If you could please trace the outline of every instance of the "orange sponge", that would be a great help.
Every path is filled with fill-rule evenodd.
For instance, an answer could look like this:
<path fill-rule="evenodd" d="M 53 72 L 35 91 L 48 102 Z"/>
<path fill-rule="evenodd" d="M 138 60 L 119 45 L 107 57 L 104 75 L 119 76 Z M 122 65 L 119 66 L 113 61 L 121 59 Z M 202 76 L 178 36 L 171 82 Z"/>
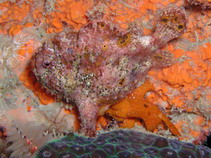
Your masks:
<path fill-rule="evenodd" d="M 151 84 L 148 79 L 145 83 L 134 91 L 126 98 L 117 104 L 108 109 L 106 113 L 114 118 L 118 121 L 122 121 L 122 122 L 119 127 L 129 128 L 133 127 L 135 122 L 133 123 L 126 119 L 136 118 L 134 119 L 139 119 L 141 118 L 143 120 L 147 130 L 153 131 L 157 128 L 160 123 L 161 125 L 163 121 L 164 122 L 172 133 L 173 134 L 179 136 L 181 136 L 179 132 L 176 128 L 170 121 L 160 110 L 157 106 L 151 103 L 145 99 L 145 94 L 150 91 L 154 91 L 154 88 L 152 84 Z"/>

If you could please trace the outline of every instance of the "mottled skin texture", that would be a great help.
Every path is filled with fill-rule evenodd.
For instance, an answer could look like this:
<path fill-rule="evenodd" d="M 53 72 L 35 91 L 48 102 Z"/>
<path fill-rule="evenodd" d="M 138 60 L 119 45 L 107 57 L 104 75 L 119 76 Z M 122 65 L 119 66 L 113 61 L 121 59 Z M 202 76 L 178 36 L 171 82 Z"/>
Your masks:
<path fill-rule="evenodd" d="M 202 9 L 211 9 L 211 1 L 209 0 L 188 0 L 188 1 L 191 5 L 200 6 L 201 6 Z"/>
<path fill-rule="evenodd" d="M 159 136 L 147 134 L 142 133 L 128 130 L 120 130 L 118 131 L 114 131 L 101 134 L 96 138 L 89 138 L 81 136 L 74 134 L 70 134 L 66 136 L 59 140 L 54 140 L 48 143 L 40 149 L 35 157 L 38 158 L 60 158 L 64 157 L 73 158 L 109 158 L 211 158 L 211 149 L 204 146 L 197 146 L 190 143 L 181 142 L 176 140 L 168 139 Z"/>
<path fill-rule="evenodd" d="M 150 36 L 144 36 L 139 28 L 135 26 L 127 30 L 123 30 L 107 21 L 99 20 L 95 20 L 90 22 L 79 30 L 79 32 L 63 32 L 55 36 L 53 40 L 45 43 L 36 53 L 32 63 L 33 63 L 34 71 L 36 77 L 47 90 L 58 98 L 62 99 L 69 103 L 75 104 L 78 108 L 80 115 L 82 131 L 86 132 L 89 135 L 94 135 L 95 129 L 96 119 L 100 107 L 104 105 L 110 105 L 115 103 L 122 99 L 140 85 L 150 68 L 155 67 L 165 67 L 172 64 L 171 54 L 160 51 L 159 48 L 164 46 L 168 42 L 180 36 L 185 30 L 187 21 L 184 9 L 176 7 L 169 7 L 160 12 L 157 17 L 157 22 L 156 31 Z"/>

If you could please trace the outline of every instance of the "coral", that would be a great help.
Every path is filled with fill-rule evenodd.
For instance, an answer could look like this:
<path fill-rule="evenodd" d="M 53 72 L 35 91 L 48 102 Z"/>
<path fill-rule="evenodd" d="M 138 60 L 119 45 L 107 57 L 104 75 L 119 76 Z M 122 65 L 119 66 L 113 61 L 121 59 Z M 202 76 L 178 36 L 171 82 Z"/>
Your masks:
<path fill-rule="evenodd" d="M 52 137 L 47 136 L 43 136 L 43 134 L 47 128 L 47 127 L 43 125 L 44 126 L 39 125 L 33 121 L 33 116 L 22 109 L 15 109 L 17 110 L 12 110 L 7 113 L 9 118 L 7 118 L 1 119 L 1 122 L 7 130 L 7 138 L 6 140 L 8 144 L 7 151 L 11 152 L 10 156 L 15 157 L 29 157 L 33 155 L 33 154 L 37 149 L 37 147 L 41 146 L 47 141 L 52 139 Z M 29 119 L 25 119 L 29 117 L 31 118 Z"/>
<path fill-rule="evenodd" d="M 136 118 L 136 119 L 140 118 L 143 120 L 147 130 L 154 131 L 162 121 L 164 122 L 173 134 L 178 136 L 181 135 L 176 128 L 169 120 L 160 110 L 157 106 L 152 104 L 148 101 L 145 98 L 146 93 L 150 91 L 154 91 L 155 90 L 151 83 L 150 83 L 148 79 L 147 81 L 134 91 L 122 101 L 110 107 L 106 112 L 107 115 L 111 116 L 117 120 L 119 122 L 120 120 L 120 127 L 126 128 L 130 127 L 130 128 L 134 126 L 136 122 L 133 122 L 133 125 L 129 124 L 129 127 L 127 121 L 132 119 L 130 118 Z"/>
<path fill-rule="evenodd" d="M 187 19 L 184 9 L 175 6 L 171 6 L 162 10 L 157 17 L 157 24 L 155 32 L 150 36 L 145 36 L 141 34 L 139 29 L 134 26 L 129 30 L 119 28 L 114 24 L 108 21 L 96 19 L 93 20 L 83 27 L 77 32 L 63 32 L 54 37 L 51 41 L 46 42 L 42 47 L 38 49 L 32 61 L 32 65 L 34 69 L 34 73 L 37 79 L 49 92 L 57 97 L 66 101 L 66 102 L 75 104 L 78 108 L 80 115 L 82 131 L 84 131 L 89 135 L 94 135 L 96 120 L 99 109 L 100 106 L 113 104 L 121 100 L 139 86 L 145 77 L 150 68 L 157 65 L 162 61 L 164 67 L 171 65 L 168 55 L 164 56 L 159 49 L 165 45 L 170 41 L 180 36 L 185 31 Z M 159 57 L 155 58 L 155 54 L 160 52 L 161 54 Z"/>
<path fill-rule="evenodd" d="M 95 17 L 102 17 L 102 13 L 107 21 L 111 21 L 122 28 L 131 30 L 131 26 L 135 23 L 139 25 L 138 33 L 148 35 L 154 31 L 155 22 L 154 17 L 154 12 L 170 4 L 185 7 L 188 17 L 188 23 L 186 32 L 178 39 L 167 44 L 163 51 L 156 53 L 152 56 L 152 63 L 153 67 L 158 68 L 149 71 L 148 76 L 155 89 L 155 93 L 148 93 L 146 97 L 152 103 L 157 105 L 165 115 L 169 117 L 181 134 L 179 139 L 196 144 L 203 143 L 210 131 L 211 124 L 210 117 L 210 83 L 211 79 L 210 72 L 210 57 L 211 41 L 210 20 L 211 16 L 210 11 L 204 4 L 209 5 L 209 1 L 197 0 L 202 3 L 198 7 L 188 4 L 186 5 L 184 0 L 165 0 L 161 1 L 155 0 L 105 0 L 92 1 L 90 0 L 81 0 L 76 2 L 75 0 L 43 0 L 39 1 L 25 0 L 4 0 L 0 4 L 0 84 L 0 118 L 10 115 L 7 111 L 17 107 L 21 107 L 29 111 L 43 106 L 39 104 L 47 104 L 52 102 L 52 98 L 41 90 L 30 71 L 24 71 L 25 67 L 31 58 L 35 49 L 55 33 L 71 29 L 77 30 L 88 22 L 88 19 L 94 20 Z M 110 126 L 118 128 L 113 121 L 106 120 L 103 116 L 99 116 L 97 121 L 98 125 L 97 130 Z M 77 110 L 73 109 L 69 110 L 72 106 L 61 103 L 53 102 L 56 106 L 52 108 L 51 104 L 44 107 L 49 107 L 51 113 L 55 112 L 56 107 L 65 106 L 67 112 L 76 116 Z M 166 137 L 172 134 L 159 126 L 158 129 L 154 130 L 155 133 Z M 136 119 L 126 119 L 125 122 L 126 127 L 133 127 L 135 122 L 140 126 L 140 121 Z M 67 126 L 76 130 L 80 127 L 78 121 L 69 120 L 70 125 Z M 158 69 L 164 65 L 171 65 L 171 63 L 176 63 L 166 69 Z M 20 136 L 14 128 L 10 128 L 16 133 L 17 139 Z M 100 6 L 90 6 L 96 2 L 99 2 Z M 19 131 L 31 131 L 25 127 Z M 25 119 L 30 118 L 30 113 L 27 113 Z M 108 50 L 106 44 L 101 50 Z M 172 62 L 171 55 L 177 59 Z M 72 9 L 78 9 L 78 12 L 72 12 Z M 139 127 L 137 131 L 146 131 Z M 70 16 L 75 13 L 75 20 Z M 52 119 L 52 114 L 45 119 Z M 162 61 L 162 57 L 169 59 Z M 1 156 L 5 156 L 1 149 Z M 33 123 L 39 122 L 38 118 Z M 166 57 L 166 51 L 170 52 Z M 163 61 L 171 61 L 170 64 Z M 34 127 L 27 126 L 33 130 Z M 6 146 L 3 140 L 3 147 Z M 35 135 L 32 131 L 30 135 Z M 25 85 L 18 81 L 21 80 Z M 2 142 L 0 138 L 0 147 Z M 104 114 L 104 110 L 100 113 Z M 26 147 L 23 146 L 22 151 Z"/>
<path fill-rule="evenodd" d="M 46 21 L 49 25 L 49 27 L 47 30 L 48 33 L 56 32 L 60 32 L 64 29 L 63 28 L 64 25 L 75 29 L 79 29 L 82 26 L 87 23 L 87 19 L 85 15 L 86 11 L 91 8 L 93 4 L 92 0 L 90 0 L 87 2 L 83 1 L 79 1 L 77 2 L 73 0 L 69 0 L 71 1 L 56 1 L 54 7 L 55 5 L 55 11 L 51 12 L 48 14 L 47 15 Z"/>
<path fill-rule="evenodd" d="M 20 3 L 16 3 L 7 1 L 0 4 L 0 9 L 2 13 L 0 16 L 0 24 L 1 22 L 0 32 L 3 34 L 8 34 L 12 36 L 14 36 L 19 33 L 24 29 L 22 28 L 32 27 L 33 25 L 33 23 L 28 20 L 28 17 L 30 17 L 30 11 L 32 11 L 33 10 L 31 4 L 32 0 L 31 0 Z"/>
<path fill-rule="evenodd" d="M 66 134 L 66 132 L 71 132 L 73 128 L 71 124 L 74 120 L 71 115 L 67 114 L 64 110 L 64 108 L 60 108 L 58 105 L 56 106 L 41 107 L 34 109 L 33 107 L 29 113 L 25 108 L 18 108 L 10 110 L 6 112 L 5 118 L 1 118 L 1 124 L 7 129 L 6 134 L 6 141 L 8 145 L 7 152 L 11 152 L 10 157 L 30 157 L 34 155 L 35 151 L 46 143 L 50 140 L 56 139 L 60 138 Z M 51 108 L 54 108 L 54 112 L 51 111 Z"/>
<path fill-rule="evenodd" d="M 89 138 L 75 134 L 71 133 L 59 140 L 50 141 L 46 145 L 39 149 L 38 153 L 36 154 L 36 158 L 52 158 L 67 157 L 71 158 L 80 157 L 101 157 L 105 158 L 116 157 L 131 157 L 133 158 L 138 157 L 145 158 L 149 157 L 158 158 L 175 158 L 196 157 L 207 158 L 211 156 L 211 149 L 204 146 L 196 146 L 192 144 L 176 141 L 178 140 L 168 139 L 150 134 L 145 134 L 140 132 L 136 132 L 131 130 L 119 130 L 100 134 L 95 138 Z"/>
<path fill-rule="evenodd" d="M 23 71 L 19 77 L 20 81 L 22 81 L 26 87 L 34 91 L 35 95 L 37 95 L 39 98 L 41 103 L 45 105 L 48 104 L 55 102 L 55 98 L 52 96 L 46 93 L 44 89 L 42 89 L 40 84 L 37 81 L 34 75 L 33 74 L 30 63 L 25 70 L 24 73 Z"/>

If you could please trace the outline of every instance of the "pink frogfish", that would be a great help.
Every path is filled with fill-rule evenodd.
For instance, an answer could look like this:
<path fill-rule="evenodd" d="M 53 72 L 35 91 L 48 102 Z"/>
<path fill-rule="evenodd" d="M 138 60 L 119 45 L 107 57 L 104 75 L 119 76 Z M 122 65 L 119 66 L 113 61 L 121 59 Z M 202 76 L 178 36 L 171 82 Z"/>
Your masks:
<path fill-rule="evenodd" d="M 126 30 L 120 28 L 111 22 L 97 18 L 92 20 L 77 32 L 74 31 L 62 32 L 58 34 L 51 40 L 44 43 L 42 47 L 37 50 L 32 60 L 33 71 L 37 79 L 46 90 L 61 100 L 76 106 L 79 112 L 81 123 L 81 131 L 90 136 L 95 135 L 96 127 L 96 119 L 101 107 L 112 105 L 120 101 L 128 95 L 135 89 L 140 86 L 150 69 L 154 67 L 159 68 L 170 66 L 173 62 L 171 54 L 160 50 L 168 42 L 178 37 L 183 34 L 186 28 L 187 19 L 185 10 L 181 7 L 171 6 L 160 11 L 156 18 L 157 23 L 155 31 L 150 35 L 144 35 L 139 27 L 135 25 Z"/>

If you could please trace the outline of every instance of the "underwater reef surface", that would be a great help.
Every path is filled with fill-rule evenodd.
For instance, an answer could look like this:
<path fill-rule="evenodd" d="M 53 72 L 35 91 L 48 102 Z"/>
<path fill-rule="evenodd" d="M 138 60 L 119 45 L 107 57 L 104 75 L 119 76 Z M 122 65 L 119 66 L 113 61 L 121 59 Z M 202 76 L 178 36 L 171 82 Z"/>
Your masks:
<path fill-rule="evenodd" d="M 104 15 L 104 20 L 110 21 L 124 29 L 128 29 L 135 24 L 138 24 L 144 35 L 151 35 L 155 30 L 155 20 L 159 12 L 170 5 L 175 5 L 179 7 L 184 7 L 187 14 L 188 20 L 186 32 L 179 38 L 166 45 L 162 50 L 168 52 L 173 56 L 175 60 L 174 64 L 166 68 L 150 70 L 147 74 L 148 81 L 141 86 L 133 93 L 118 104 L 116 104 L 109 108 L 106 114 L 97 118 L 96 130 L 105 130 L 124 128 L 132 128 L 137 131 L 147 133 L 147 130 L 167 138 L 173 138 L 189 142 L 195 144 L 203 144 L 211 130 L 211 88 L 211 55 L 210 51 L 211 47 L 211 23 L 210 0 L 146 0 L 78 0 L 5 0 L 0 0 L 0 126 L 3 127 L 0 131 L 0 149 L 1 157 L 32 157 L 36 151 L 50 140 L 62 138 L 66 132 L 77 132 L 80 128 L 79 116 L 76 108 L 70 104 L 58 101 L 55 97 L 46 92 L 36 79 L 29 64 L 33 55 L 45 42 L 50 40 L 58 33 L 73 30 L 77 31 L 95 17 Z M 177 137 L 171 134 L 176 132 Z M 177 134 L 178 130 L 181 135 Z"/>
<path fill-rule="evenodd" d="M 198 146 L 188 143 L 182 142 L 177 140 L 169 139 L 162 137 L 150 134 L 146 134 L 130 130 L 119 130 L 117 131 L 113 131 L 100 134 L 95 138 L 90 138 L 71 133 L 61 139 L 48 142 L 45 146 L 41 147 L 35 157 L 36 158 L 62 158 L 66 157 L 71 158 L 89 158 L 93 157 L 100 158 L 211 158 L 211 149 L 207 147 L 198 145 Z"/>

